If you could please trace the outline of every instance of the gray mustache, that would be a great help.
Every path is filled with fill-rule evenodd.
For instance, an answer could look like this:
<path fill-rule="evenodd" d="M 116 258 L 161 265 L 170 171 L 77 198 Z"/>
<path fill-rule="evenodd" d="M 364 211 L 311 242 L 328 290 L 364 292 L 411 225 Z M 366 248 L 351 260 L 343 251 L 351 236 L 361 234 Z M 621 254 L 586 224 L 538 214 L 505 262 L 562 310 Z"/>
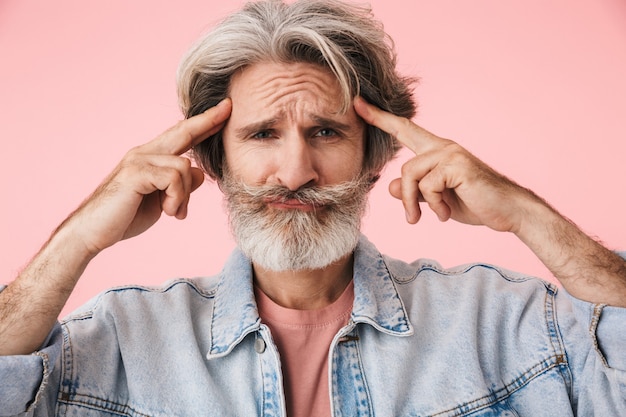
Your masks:
<path fill-rule="evenodd" d="M 353 180 L 331 185 L 302 187 L 296 190 L 292 190 L 278 184 L 251 185 L 240 183 L 234 184 L 228 179 L 223 185 L 225 190 L 238 190 L 238 197 L 250 202 L 265 202 L 269 200 L 283 202 L 290 200 L 309 205 L 333 205 L 344 204 L 351 201 L 356 198 L 360 198 L 368 191 L 372 183 L 362 176 Z"/>

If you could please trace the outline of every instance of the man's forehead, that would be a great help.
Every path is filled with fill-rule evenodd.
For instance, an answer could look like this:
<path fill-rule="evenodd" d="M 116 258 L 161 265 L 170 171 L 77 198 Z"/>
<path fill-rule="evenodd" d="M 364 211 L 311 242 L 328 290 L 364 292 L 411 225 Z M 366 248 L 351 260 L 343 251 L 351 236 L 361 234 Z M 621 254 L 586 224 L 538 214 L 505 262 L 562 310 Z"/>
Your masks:
<path fill-rule="evenodd" d="M 239 73 L 232 80 L 230 93 L 233 104 L 231 120 L 237 129 L 260 130 L 274 126 L 284 122 L 294 122 L 312 124 L 346 130 L 360 124 L 352 106 L 348 106 L 348 111 L 343 111 L 342 95 L 336 77 L 329 71 L 316 65 L 303 63 L 282 64 L 272 63 L 259 63 L 254 65 Z"/>
<path fill-rule="evenodd" d="M 319 110 L 334 112 L 341 108 L 341 89 L 336 78 L 329 70 L 313 64 L 303 63 L 282 63 L 264 62 L 250 66 L 233 76 L 230 85 L 230 94 L 235 104 L 257 108 L 261 111 L 276 113 L 281 111 L 292 110 L 296 107 L 304 111 Z"/>
<path fill-rule="evenodd" d="M 353 118 L 345 112 L 339 112 L 336 108 L 326 107 L 327 108 L 321 107 L 318 109 L 313 109 L 310 111 L 303 111 L 298 119 L 322 125 L 330 123 L 339 124 L 343 123 L 347 125 Z M 260 108 L 258 112 L 244 114 L 246 120 L 256 120 L 256 123 L 262 123 L 268 125 L 278 124 L 284 121 L 289 121 L 293 119 L 293 114 L 287 110 L 283 109 L 279 109 L 275 111 L 263 111 L 265 110 Z"/>

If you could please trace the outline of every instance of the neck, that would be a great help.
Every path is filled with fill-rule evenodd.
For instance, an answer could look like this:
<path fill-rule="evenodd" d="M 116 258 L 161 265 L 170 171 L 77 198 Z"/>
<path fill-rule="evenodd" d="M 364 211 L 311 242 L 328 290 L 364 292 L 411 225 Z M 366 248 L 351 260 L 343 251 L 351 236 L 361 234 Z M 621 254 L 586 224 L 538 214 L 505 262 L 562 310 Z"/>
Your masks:
<path fill-rule="evenodd" d="M 273 301 L 282 307 L 303 310 L 319 309 L 331 304 L 340 297 L 352 278 L 353 270 L 353 255 L 351 253 L 322 269 L 293 271 L 273 271 L 264 269 L 257 265 L 253 265 L 255 284 L 262 291 Z"/>

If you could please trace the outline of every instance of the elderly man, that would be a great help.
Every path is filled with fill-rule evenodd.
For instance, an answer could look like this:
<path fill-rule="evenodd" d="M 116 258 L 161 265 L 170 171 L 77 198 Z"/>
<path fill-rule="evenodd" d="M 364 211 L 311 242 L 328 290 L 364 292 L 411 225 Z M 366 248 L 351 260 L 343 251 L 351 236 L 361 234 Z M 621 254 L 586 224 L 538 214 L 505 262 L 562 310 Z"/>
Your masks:
<path fill-rule="evenodd" d="M 58 229 L 21 275 L 0 293 L 0 415 L 245 416 L 405 416 L 551 416 L 624 415 L 626 411 L 626 308 L 626 265 L 624 260 L 590 239 L 538 197 L 495 172 L 457 144 L 427 132 L 409 121 L 415 111 L 410 92 L 411 81 L 396 74 L 395 58 L 380 25 L 363 9 L 332 1 L 301 1 L 288 5 L 275 1 L 251 2 L 201 39 L 182 62 L 179 73 L 180 99 L 186 119 L 147 144 L 131 150 L 96 191 Z M 238 247 L 218 277 L 172 281 L 157 289 L 132 286 L 109 290 L 59 324 L 55 320 L 86 265 L 99 252 L 121 240 L 142 233 L 157 221 L 162 213 L 184 219 L 191 194 L 202 182 L 206 172 L 223 190 Z M 559 279 L 564 288 L 479 263 L 448 271 L 423 260 L 407 264 L 382 255 L 358 232 L 368 192 L 398 148 L 397 140 L 416 153 L 389 188 L 392 195 L 404 203 L 408 223 L 419 221 L 421 199 L 443 220 L 452 219 L 518 235 Z M 191 149 L 202 171 L 182 155 Z"/>

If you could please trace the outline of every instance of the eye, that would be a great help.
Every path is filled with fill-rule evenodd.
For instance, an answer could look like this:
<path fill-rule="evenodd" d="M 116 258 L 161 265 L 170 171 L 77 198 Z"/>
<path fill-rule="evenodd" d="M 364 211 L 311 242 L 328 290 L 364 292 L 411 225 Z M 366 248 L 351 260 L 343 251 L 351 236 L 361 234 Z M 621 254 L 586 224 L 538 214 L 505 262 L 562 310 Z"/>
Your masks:
<path fill-rule="evenodd" d="M 251 137 L 254 139 L 260 139 L 258 140 L 268 139 L 272 137 L 272 132 L 269 130 L 263 130 L 265 131 L 260 131 L 256 133 Z"/>
<path fill-rule="evenodd" d="M 328 128 L 322 128 L 317 132 L 315 136 L 322 137 L 332 137 L 337 136 L 337 132 L 335 130 Z"/>

